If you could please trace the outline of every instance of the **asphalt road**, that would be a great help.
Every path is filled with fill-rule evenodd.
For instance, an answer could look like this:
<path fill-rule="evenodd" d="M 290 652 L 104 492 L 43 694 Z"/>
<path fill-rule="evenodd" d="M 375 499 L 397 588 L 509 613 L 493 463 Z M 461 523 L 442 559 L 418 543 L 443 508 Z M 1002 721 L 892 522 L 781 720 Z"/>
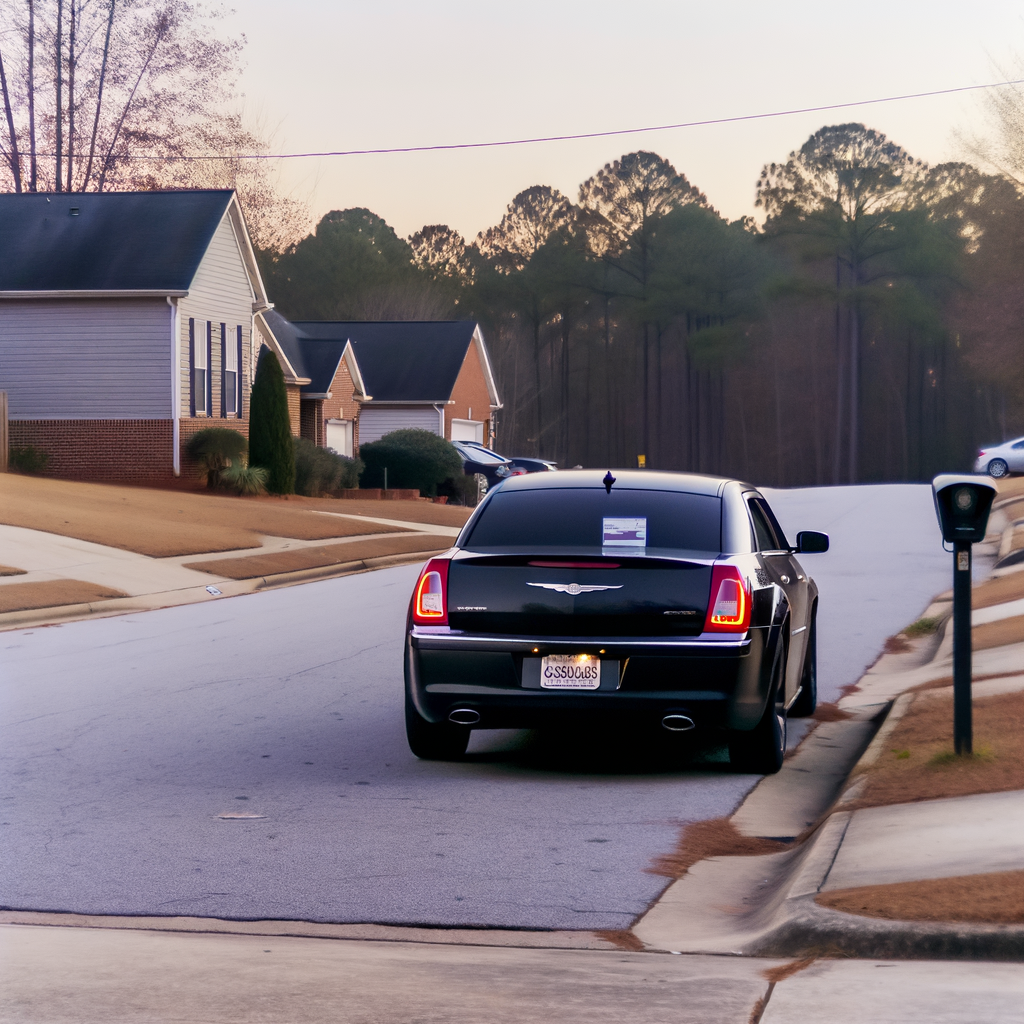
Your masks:
<path fill-rule="evenodd" d="M 644 871 L 655 856 L 673 849 L 681 822 L 729 814 L 757 778 L 730 773 L 721 750 L 698 748 L 689 760 L 591 735 L 542 736 L 511 732 L 475 734 L 468 762 L 452 764 L 418 762 L 406 749 L 402 719 L 401 641 L 405 608 L 417 569 L 405 567 L 204 604 L 0 634 L 0 905 L 8 909 L 536 928 L 624 928 L 663 888 L 667 880 Z M 931 595 L 949 585 L 949 556 L 942 552 L 927 487 L 891 486 L 776 492 L 770 496 L 786 530 L 822 529 L 832 533 L 832 552 L 803 559 L 820 588 L 821 694 L 828 700 L 873 661 L 885 637 L 917 616 Z"/>

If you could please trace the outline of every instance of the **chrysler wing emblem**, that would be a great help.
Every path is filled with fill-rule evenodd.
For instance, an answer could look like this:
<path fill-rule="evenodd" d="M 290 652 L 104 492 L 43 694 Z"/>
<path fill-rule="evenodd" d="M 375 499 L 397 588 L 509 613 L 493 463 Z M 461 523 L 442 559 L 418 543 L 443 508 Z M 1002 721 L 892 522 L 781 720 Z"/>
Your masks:
<path fill-rule="evenodd" d="M 617 589 L 621 589 L 622 585 L 611 586 L 593 585 L 582 585 L 575 583 L 568 584 L 560 583 L 527 583 L 528 586 L 534 587 L 538 587 L 572 595 L 575 596 L 584 593 Z"/>

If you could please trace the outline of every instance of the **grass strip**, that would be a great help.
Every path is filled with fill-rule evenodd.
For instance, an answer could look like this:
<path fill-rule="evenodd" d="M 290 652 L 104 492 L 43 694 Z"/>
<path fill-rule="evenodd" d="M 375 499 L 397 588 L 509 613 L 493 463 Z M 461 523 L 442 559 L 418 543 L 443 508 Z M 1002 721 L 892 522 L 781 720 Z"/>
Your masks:
<path fill-rule="evenodd" d="M 126 596 L 124 592 L 93 583 L 70 579 L 43 581 L 11 584 L 0 587 L 0 613 L 28 610 L 92 602 Z"/>
<path fill-rule="evenodd" d="M 448 539 L 434 535 L 403 536 L 377 537 L 340 544 L 287 550 L 261 555 L 253 555 L 236 558 L 187 563 L 184 567 L 236 580 L 248 579 L 307 569 L 326 567 L 349 562 L 398 554 L 423 552 L 425 557 L 429 553 L 445 550 L 449 546 Z"/>

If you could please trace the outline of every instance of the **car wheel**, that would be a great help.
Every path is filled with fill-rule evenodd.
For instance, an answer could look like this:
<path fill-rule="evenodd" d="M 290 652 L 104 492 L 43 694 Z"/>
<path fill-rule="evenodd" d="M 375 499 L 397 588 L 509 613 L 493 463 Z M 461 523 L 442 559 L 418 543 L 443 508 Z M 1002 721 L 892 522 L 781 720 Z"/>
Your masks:
<path fill-rule="evenodd" d="M 990 476 L 998 479 L 1006 476 L 1008 472 L 1008 465 L 1004 459 L 994 459 L 988 463 L 987 470 Z"/>
<path fill-rule="evenodd" d="M 787 726 L 784 699 L 785 657 L 780 641 L 780 650 L 777 654 L 772 674 L 772 682 L 766 707 L 761 720 L 753 730 L 745 731 L 733 730 L 729 736 L 729 750 L 730 762 L 736 770 L 745 773 L 774 774 L 781 768 L 786 750 Z"/>
<path fill-rule="evenodd" d="M 426 760 L 457 760 L 464 756 L 469 742 L 471 730 L 467 727 L 455 725 L 447 722 L 431 723 L 419 715 L 411 701 L 407 697 L 405 712 L 407 738 L 410 749 L 416 757 Z"/>
<path fill-rule="evenodd" d="M 809 628 L 800 690 L 799 694 L 789 710 L 789 717 L 808 717 L 814 714 L 817 704 L 816 653 L 816 615 L 812 612 L 812 618 Z"/>

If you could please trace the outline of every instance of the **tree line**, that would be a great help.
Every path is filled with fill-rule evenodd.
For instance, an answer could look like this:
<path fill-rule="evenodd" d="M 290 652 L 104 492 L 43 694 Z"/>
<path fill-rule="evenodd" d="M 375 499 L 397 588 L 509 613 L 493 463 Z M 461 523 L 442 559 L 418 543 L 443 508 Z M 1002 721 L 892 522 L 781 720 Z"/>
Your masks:
<path fill-rule="evenodd" d="M 19 192 L 231 186 L 239 191 L 271 295 L 283 313 L 296 319 L 478 319 L 484 327 L 505 406 L 497 416 L 499 447 L 508 454 L 539 455 L 566 465 L 632 465 L 728 473 L 778 485 L 926 479 L 940 469 L 967 468 L 977 445 L 1024 433 L 1024 251 L 1024 94 L 1012 87 L 989 94 L 990 135 L 967 143 L 978 160 L 929 167 L 862 123 L 824 126 L 784 160 L 764 166 L 754 196 L 759 216 L 730 222 L 668 161 L 648 150 L 629 153 L 599 169 L 571 198 L 540 184 L 515 195 L 500 222 L 469 241 L 446 225 L 428 225 L 404 240 L 380 217 L 365 209 L 332 211 L 305 237 L 303 205 L 282 194 L 269 163 L 240 157 L 268 150 L 267 138 L 239 112 L 235 87 L 242 42 L 217 36 L 218 9 L 201 0 L 0 0 L 0 189 Z"/>
<path fill-rule="evenodd" d="M 761 220 L 727 221 L 686 177 L 653 151 L 624 154 L 582 183 L 574 201 L 548 186 L 533 186 L 514 197 L 501 221 L 470 242 L 445 225 L 430 225 L 405 239 L 368 209 L 333 211 L 298 243 L 260 254 L 271 294 L 284 314 L 301 319 L 424 319 L 471 316 L 483 324 L 505 406 L 498 415 L 498 445 L 504 452 L 555 459 L 562 465 L 636 465 L 641 454 L 650 468 L 728 473 L 778 486 L 927 479 L 940 470 L 969 467 L 978 444 L 1024 432 L 1024 355 L 1020 315 L 1024 301 L 1024 197 L 1013 178 L 959 162 L 929 167 L 878 132 L 858 123 L 823 127 L 782 162 L 765 165 L 755 190 Z"/>

